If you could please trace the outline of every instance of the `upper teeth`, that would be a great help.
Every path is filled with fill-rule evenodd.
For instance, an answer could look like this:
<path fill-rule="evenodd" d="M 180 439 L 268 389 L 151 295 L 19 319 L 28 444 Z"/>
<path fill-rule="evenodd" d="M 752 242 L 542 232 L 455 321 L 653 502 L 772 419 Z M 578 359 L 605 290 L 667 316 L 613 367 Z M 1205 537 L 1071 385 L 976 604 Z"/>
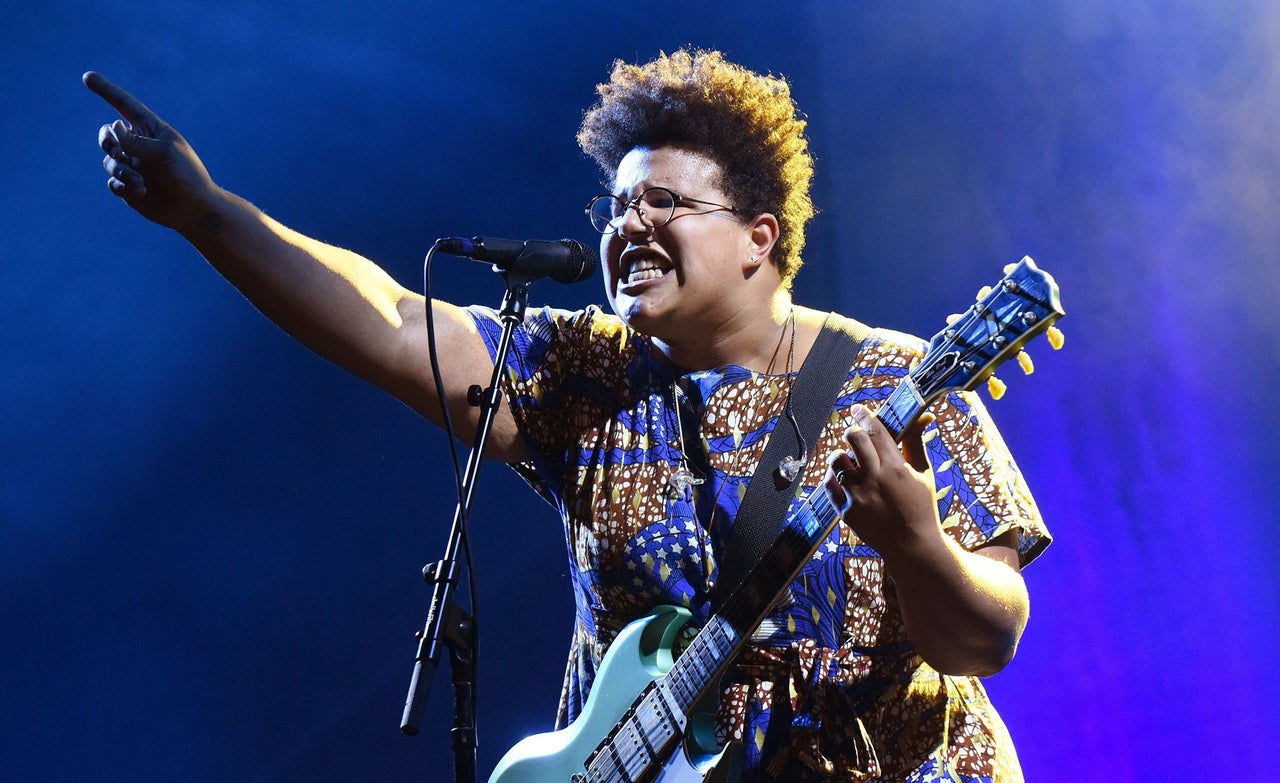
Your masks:
<path fill-rule="evenodd" d="M 658 276 L 665 272 L 664 266 L 659 259 L 648 257 L 635 260 L 629 264 L 628 276 L 632 278 L 645 273 L 656 272 Z"/>

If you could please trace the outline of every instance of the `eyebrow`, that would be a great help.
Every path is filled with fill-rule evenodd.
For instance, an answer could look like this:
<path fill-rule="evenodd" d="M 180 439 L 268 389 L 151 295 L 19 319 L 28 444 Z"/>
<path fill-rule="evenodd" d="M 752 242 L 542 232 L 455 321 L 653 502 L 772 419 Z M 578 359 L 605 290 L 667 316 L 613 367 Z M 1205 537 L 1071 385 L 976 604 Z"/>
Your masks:
<path fill-rule="evenodd" d="M 650 181 L 643 180 L 634 186 L 637 188 L 637 195 L 651 189 L 660 188 L 667 190 L 683 198 L 682 189 L 667 184 L 663 184 Z M 620 192 L 615 188 L 608 191 L 611 195 L 620 198 L 628 198 L 625 194 Z"/>

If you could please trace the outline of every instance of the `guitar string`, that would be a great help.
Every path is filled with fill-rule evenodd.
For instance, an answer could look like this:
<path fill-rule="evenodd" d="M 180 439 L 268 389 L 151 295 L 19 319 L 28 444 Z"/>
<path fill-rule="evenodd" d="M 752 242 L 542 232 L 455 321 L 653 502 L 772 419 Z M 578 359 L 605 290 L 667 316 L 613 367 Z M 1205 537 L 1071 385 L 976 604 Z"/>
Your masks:
<path fill-rule="evenodd" d="M 616 779 L 612 772 L 616 770 L 630 781 L 644 774 L 654 762 L 663 760 L 649 750 L 656 739 L 660 748 L 681 735 L 680 727 L 664 720 L 660 711 L 666 712 L 658 689 L 669 684 L 679 692 L 674 693 L 683 712 L 692 701 L 693 695 L 687 678 L 677 677 L 671 682 L 673 674 L 678 674 L 674 668 L 655 683 L 654 687 L 638 705 L 636 711 L 619 725 L 618 729 L 601 746 L 609 746 L 614 752 L 606 756 L 606 760 L 618 762 L 605 771 L 608 782 Z M 615 739 L 629 729 L 646 747 L 638 745 L 624 745 L 620 751 Z M 690 662 L 700 656 L 688 654 L 694 651 L 692 647 L 677 661 L 688 667 Z M 666 726 L 665 736 L 654 736 L 649 729 L 662 727 L 665 722 Z M 713 625 L 718 618 L 714 618 L 707 628 L 719 627 Z M 709 673 L 704 670 L 702 674 L 704 679 L 709 679 Z M 598 764 L 587 767 L 589 771 Z"/>

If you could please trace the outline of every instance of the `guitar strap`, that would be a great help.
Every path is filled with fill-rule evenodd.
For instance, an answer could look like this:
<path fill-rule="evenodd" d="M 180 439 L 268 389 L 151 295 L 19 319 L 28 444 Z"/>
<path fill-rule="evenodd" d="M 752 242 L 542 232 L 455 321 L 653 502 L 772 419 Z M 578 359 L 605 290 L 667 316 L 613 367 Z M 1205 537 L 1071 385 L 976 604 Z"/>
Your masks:
<path fill-rule="evenodd" d="M 753 566 L 761 560 L 780 533 L 791 503 L 802 487 L 803 466 L 796 481 L 787 481 L 776 467 L 785 457 L 798 455 L 801 442 L 808 444 L 809 453 L 800 456 L 807 461 L 813 459 L 817 441 L 832 412 L 836 398 L 869 331 L 868 327 L 849 318 L 838 325 L 830 314 L 789 391 L 790 405 L 797 421 L 794 428 L 779 420 L 772 431 L 761 459 L 750 481 L 736 517 L 725 555 L 720 558 L 718 582 L 712 596 L 712 607 L 717 610 L 733 595 Z M 803 442 L 797 438 L 797 429 L 803 436 Z"/>

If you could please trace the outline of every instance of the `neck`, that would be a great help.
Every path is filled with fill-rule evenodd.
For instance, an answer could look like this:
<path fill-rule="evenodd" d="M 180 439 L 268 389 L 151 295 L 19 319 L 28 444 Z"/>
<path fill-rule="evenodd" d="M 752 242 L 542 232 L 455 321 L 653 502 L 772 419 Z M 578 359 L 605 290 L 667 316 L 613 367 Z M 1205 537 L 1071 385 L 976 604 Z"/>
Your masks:
<path fill-rule="evenodd" d="M 762 373 L 782 372 L 788 357 L 789 330 L 794 329 L 793 306 L 789 293 L 780 289 L 775 292 L 766 306 L 756 305 L 731 314 L 715 328 L 700 328 L 671 339 L 653 338 L 652 343 L 659 352 L 679 368 L 690 371 L 704 370 L 729 365 L 737 365 Z"/>

